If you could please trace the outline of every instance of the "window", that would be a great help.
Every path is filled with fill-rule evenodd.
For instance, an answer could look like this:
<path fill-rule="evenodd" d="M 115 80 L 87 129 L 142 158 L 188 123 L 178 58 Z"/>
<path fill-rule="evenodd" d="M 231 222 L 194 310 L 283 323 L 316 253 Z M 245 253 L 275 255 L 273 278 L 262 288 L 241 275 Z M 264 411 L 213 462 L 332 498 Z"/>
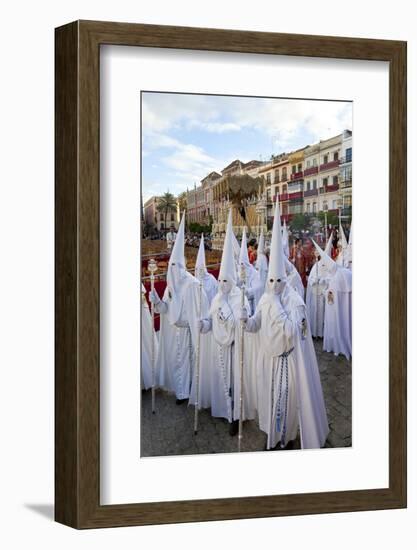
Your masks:
<path fill-rule="evenodd" d="M 302 170 L 302 164 L 298 164 L 298 167 L 297 172 L 301 172 Z"/>
<path fill-rule="evenodd" d="M 282 180 L 285 181 L 287 180 L 287 169 L 286 167 L 282 169 Z"/>
<path fill-rule="evenodd" d="M 285 194 L 287 193 L 287 184 L 284 184 L 282 187 L 282 193 Z"/>
<path fill-rule="evenodd" d="M 334 176 L 333 177 L 333 185 L 337 185 L 338 183 L 338 176 L 336 175 Z"/>
<path fill-rule="evenodd" d="M 269 187 L 267 190 L 267 200 L 270 201 L 271 199 L 271 190 Z"/>
<path fill-rule="evenodd" d="M 174 213 L 171 213 L 171 220 L 172 222 L 175 221 Z"/>
<path fill-rule="evenodd" d="M 293 165 L 292 168 L 292 174 L 295 174 L 296 172 L 296 165 Z"/>
<path fill-rule="evenodd" d="M 313 214 L 317 212 L 317 203 L 315 202 L 313 202 L 312 209 Z"/>
<path fill-rule="evenodd" d="M 313 181 L 313 190 L 317 189 L 317 181 L 315 178 Z"/>
<path fill-rule="evenodd" d="M 313 167 L 317 166 L 317 160 L 315 157 L 313 160 Z"/>
<path fill-rule="evenodd" d="M 309 191 L 310 191 L 310 187 L 311 183 L 310 181 L 311 180 L 307 181 L 306 186 L 306 190 Z"/>
<path fill-rule="evenodd" d="M 269 185 L 271 182 L 271 175 L 269 172 L 266 177 L 266 180 Z"/>
<path fill-rule="evenodd" d="M 328 154 L 324 155 L 323 159 L 323 163 L 326 164 L 328 163 L 328 155 L 326 155 Z"/>
<path fill-rule="evenodd" d="M 279 170 L 275 170 L 274 176 L 274 180 L 275 182 L 279 182 Z"/>
<path fill-rule="evenodd" d="M 337 200 L 333 200 L 332 203 L 332 208 L 333 210 L 337 208 Z"/>
<path fill-rule="evenodd" d="M 307 203 L 306 207 L 306 211 L 309 215 L 310 211 L 310 203 Z"/>
<path fill-rule="evenodd" d="M 339 160 L 339 152 L 337 151 L 335 151 L 333 155 L 333 160 L 335 161 Z"/>
<path fill-rule="evenodd" d="M 279 186 L 275 186 L 274 191 L 274 195 L 278 195 L 279 193 Z"/>
<path fill-rule="evenodd" d="M 309 168 L 311 164 L 311 162 L 312 161 L 308 160 L 307 161 L 306 167 Z"/>
<path fill-rule="evenodd" d="M 323 201 L 323 211 L 327 211 L 328 209 L 328 205 L 327 201 Z"/>
<path fill-rule="evenodd" d="M 324 187 L 326 187 L 328 184 L 328 178 L 326 177 L 327 178 L 323 178 L 322 182 Z"/>
<path fill-rule="evenodd" d="M 346 149 L 346 162 L 351 162 L 352 160 L 352 149 L 351 147 Z"/>

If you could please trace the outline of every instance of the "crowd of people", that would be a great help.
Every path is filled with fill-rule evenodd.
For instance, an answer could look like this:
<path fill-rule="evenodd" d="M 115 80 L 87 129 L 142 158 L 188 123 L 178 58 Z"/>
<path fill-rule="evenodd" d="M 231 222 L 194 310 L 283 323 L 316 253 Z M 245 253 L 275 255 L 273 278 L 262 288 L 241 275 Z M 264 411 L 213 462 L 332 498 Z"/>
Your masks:
<path fill-rule="evenodd" d="M 160 329 L 158 335 L 154 332 L 144 286 L 142 300 L 142 354 L 141 379 L 143 388 L 157 387 L 175 394 L 177 405 L 188 403 L 198 409 L 209 409 L 212 416 L 226 419 L 230 425 L 230 435 L 236 435 L 240 420 L 256 420 L 266 435 L 266 449 L 291 447 L 299 433 L 301 448 L 321 448 L 325 443 L 329 429 L 313 338 L 323 338 L 323 349 L 327 352 L 351 357 L 352 232 L 346 240 L 342 227 L 330 235 L 324 249 L 313 239 L 308 250 L 298 238 L 290 249 L 287 226 L 282 223 L 277 202 L 270 243 L 261 232 L 259 241 L 248 241 L 245 229 L 240 244 L 233 232 L 231 213 L 228 220 L 218 280 L 207 271 L 205 260 L 205 238 L 201 235 L 194 275 L 186 270 L 184 216 L 173 240 L 167 274 L 167 285 L 162 298 L 154 289 L 149 294 L 149 300 L 160 317 Z"/>

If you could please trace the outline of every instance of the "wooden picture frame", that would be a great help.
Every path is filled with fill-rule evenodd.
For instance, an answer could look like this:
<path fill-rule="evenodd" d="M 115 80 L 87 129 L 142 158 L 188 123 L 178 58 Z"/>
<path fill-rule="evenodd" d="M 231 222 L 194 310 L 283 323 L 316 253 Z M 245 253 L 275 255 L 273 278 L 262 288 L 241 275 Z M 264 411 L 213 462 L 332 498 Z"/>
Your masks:
<path fill-rule="evenodd" d="M 77 21 L 56 29 L 56 165 L 56 263 L 55 402 L 55 520 L 75 528 L 90 528 L 248 518 L 399 508 L 406 507 L 406 173 L 406 42 L 394 41 L 269 33 L 88 21 Z M 100 483 L 99 452 L 100 439 L 99 268 L 99 161 L 99 66 L 100 46 L 108 44 L 198 50 L 382 61 L 389 62 L 389 121 L 389 202 L 390 206 L 389 293 L 389 488 L 304 494 L 114 505 L 100 505 L 99 492 Z"/>

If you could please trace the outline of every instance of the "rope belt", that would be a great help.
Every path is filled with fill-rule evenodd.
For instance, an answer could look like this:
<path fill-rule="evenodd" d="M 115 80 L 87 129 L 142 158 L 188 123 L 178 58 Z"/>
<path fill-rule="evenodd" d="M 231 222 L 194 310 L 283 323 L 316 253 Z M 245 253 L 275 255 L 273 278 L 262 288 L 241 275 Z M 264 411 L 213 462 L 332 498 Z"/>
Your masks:
<path fill-rule="evenodd" d="M 276 431 L 281 432 L 280 445 L 282 449 L 285 445 L 285 439 L 287 428 L 288 397 L 288 358 L 294 349 L 294 347 L 289 350 L 290 351 L 285 352 L 279 356 L 281 366 L 279 383 L 278 390 L 278 405 L 276 423 Z M 284 372 L 285 370 L 285 391 L 283 396 L 282 388 L 283 382 Z M 283 421 L 282 432 L 281 429 L 281 419 Z M 284 399 L 284 407 L 282 402 Z"/>

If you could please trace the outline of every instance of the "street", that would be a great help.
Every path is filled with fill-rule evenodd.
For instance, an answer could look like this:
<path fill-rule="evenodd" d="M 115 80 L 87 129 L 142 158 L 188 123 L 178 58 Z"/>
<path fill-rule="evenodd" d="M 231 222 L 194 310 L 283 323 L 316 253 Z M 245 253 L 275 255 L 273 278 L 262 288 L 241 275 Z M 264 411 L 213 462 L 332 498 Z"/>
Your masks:
<path fill-rule="evenodd" d="M 152 456 L 206 454 L 237 452 L 238 438 L 229 436 L 229 425 L 226 420 L 211 417 L 209 410 L 199 411 L 199 427 L 198 434 L 194 436 L 194 407 L 186 404 L 176 405 L 175 396 L 160 390 L 156 391 L 156 415 L 151 413 L 151 390 L 142 393 L 141 444 L 141 456 L 146 457 Z M 330 431 L 324 447 L 350 447 L 352 442 L 351 429 L 351 362 L 341 356 L 335 357 L 332 353 L 322 352 L 322 341 L 320 338 L 315 344 Z M 258 427 L 255 421 L 246 421 L 243 426 L 242 452 L 265 450 L 266 436 Z M 294 449 L 300 448 L 299 436 L 293 445 Z"/>

